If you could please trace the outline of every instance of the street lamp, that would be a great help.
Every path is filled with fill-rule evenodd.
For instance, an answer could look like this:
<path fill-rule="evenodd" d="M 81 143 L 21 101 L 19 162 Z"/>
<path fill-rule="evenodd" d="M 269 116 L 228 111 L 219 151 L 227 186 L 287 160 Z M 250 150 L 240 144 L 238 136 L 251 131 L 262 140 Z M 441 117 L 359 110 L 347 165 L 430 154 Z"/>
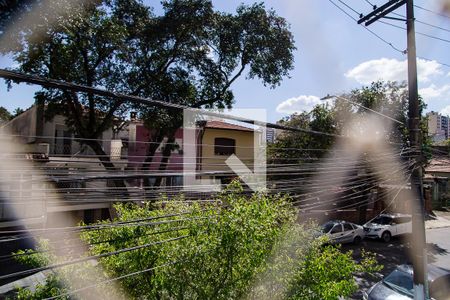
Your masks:
<path fill-rule="evenodd" d="M 333 95 L 329 95 L 328 93 L 328 95 L 320 99 L 321 100 L 326 100 L 334 98 L 343 100 L 348 102 L 352 104 L 362 108 L 371 112 L 378 115 L 391 120 L 399 124 L 405 125 L 404 123 L 387 115 L 381 113 L 372 109 L 355 102 L 349 99 L 345 98 L 341 96 Z"/>

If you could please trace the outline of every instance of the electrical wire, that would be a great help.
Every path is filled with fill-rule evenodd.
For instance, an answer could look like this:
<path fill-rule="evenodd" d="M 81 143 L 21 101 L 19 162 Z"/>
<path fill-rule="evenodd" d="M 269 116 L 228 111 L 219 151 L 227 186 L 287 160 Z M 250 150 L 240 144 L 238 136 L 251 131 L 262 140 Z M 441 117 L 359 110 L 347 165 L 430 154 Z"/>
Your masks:
<path fill-rule="evenodd" d="M 414 5 L 414 7 L 415 7 L 422 10 L 429 12 L 434 14 L 445 18 L 449 18 L 450 20 L 450 17 L 447 15 L 433 11 L 431 10 L 418 5 Z"/>
<path fill-rule="evenodd" d="M 433 39 L 448 43 L 450 43 L 450 40 L 438 37 L 428 34 L 421 32 L 416 31 L 415 33 L 419 35 L 420 35 Z M 395 28 L 401 29 L 406 31 L 407 29 L 401 26 L 397 25 L 384 21 L 379 20 L 378 22 Z"/>
<path fill-rule="evenodd" d="M 100 285 L 113 282 L 122 279 L 134 276 L 148 272 L 153 271 L 157 269 L 175 264 L 181 262 L 190 260 L 188 259 L 182 259 L 180 260 L 172 261 L 168 263 L 161 265 L 134 272 L 123 275 L 110 279 L 105 280 L 91 285 L 80 288 L 55 296 L 43 299 L 44 300 L 51 300 L 55 299 L 72 295 L 88 289 L 90 289 Z M 197 252 L 195 256 L 197 256 L 201 254 L 207 253 L 209 251 L 204 251 L 206 252 Z"/>
<path fill-rule="evenodd" d="M 116 255 L 127 252 L 141 249 L 169 242 L 180 240 L 188 237 L 191 235 L 184 235 L 178 237 L 172 238 L 165 240 L 132 247 L 125 248 L 114 251 L 103 253 L 97 255 L 93 255 L 64 262 L 36 268 L 20 271 L 0 276 L 0 280 L 16 277 L 47 270 L 60 268 L 63 267 L 92 260 L 111 256 Z"/>
<path fill-rule="evenodd" d="M 84 246 L 91 246 L 106 243 L 121 241 L 127 241 L 142 237 L 145 237 L 155 235 L 183 230 L 188 229 L 188 227 L 175 227 L 175 228 L 142 234 L 137 234 L 130 237 L 126 237 L 113 239 L 104 240 L 92 242 L 85 242 Z M 52 250 L 37 250 L 29 251 L 22 253 L 15 253 L 7 255 L 0 255 L 0 262 L 8 260 L 15 259 L 18 257 L 30 256 L 31 255 L 46 253 L 53 251 L 67 250 L 81 247 L 79 245 L 75 246 L 73 245 L 64 246 L 60 247 L 52 248 Z M 72 240 L 79 240 L 79 238 L 71 238 L 69 239 L 64 239 L 64 242 L 68 242 Z M 53 242 L 59 244 L 62 242 L 58 240 Z"/>
<path fill-rule="evenodd" d="M 404 55 L 405 53 L 406 55 L 406 50 L 402 50 L 395 46 L 393 44 L 382 37 L 367 27 L 361 24 L 362 27 L 370 33 L 389 46 L 396 51 Z M 330 2 L 340 10 L 346 15 L 357 23 L 358 20 L 352 16 L 338 5 L 332 0 L 327 0 Z"/>

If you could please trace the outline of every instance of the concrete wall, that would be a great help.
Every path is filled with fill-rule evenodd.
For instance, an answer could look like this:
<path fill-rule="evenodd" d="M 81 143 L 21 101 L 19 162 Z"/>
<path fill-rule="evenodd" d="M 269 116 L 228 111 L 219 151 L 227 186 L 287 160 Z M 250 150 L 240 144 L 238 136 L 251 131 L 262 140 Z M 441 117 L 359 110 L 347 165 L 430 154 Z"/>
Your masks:
<path fill-rule="evenodd" d="M 37 107 L 33 106 L 12 120 L 3 127 L 6 131 L 17 136 L 15 140 L 20 143 L 32 143 L 36 141 L 37 115 Z"/>

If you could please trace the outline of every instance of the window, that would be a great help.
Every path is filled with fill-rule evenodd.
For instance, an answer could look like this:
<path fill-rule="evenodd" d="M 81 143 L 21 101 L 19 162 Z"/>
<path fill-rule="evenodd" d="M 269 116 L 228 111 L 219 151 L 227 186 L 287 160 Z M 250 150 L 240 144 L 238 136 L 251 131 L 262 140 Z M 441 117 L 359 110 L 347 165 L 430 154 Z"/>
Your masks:
<path fill-rule="evenodd" d="M 54 145 L 54 154 L 61 155 L 61 154 L 66 155 L 70 155 L 72 151 L 71 146 L 72 148 L 72 134 L 68 131 L 64 125 L 55 124 Z"/>
<path fill-rule="evenodd" d="M 333 233 L 337 233 L 342 232 L 342 225 L 338 224 L 339 225 L 334 226 L 330 233 L 333 234 Z"/>
<path fill-rule="evenodd" d="M 344 227 L 344 231 L 349 231 L 354 230 L 353 226 L 352 225 L 348 223 L 344 223 L 343 225 Z"/>
<path fill-rule="evenodd" d="M 228 155 L 235 154 L 235 141 L 234 139 L 226 138 L 215 138 L 214 147 L 214 154 L 217 155 Z"/>
<path fill-rule="evenodd" d="M 411 222 L 411 217 L 397 217 L 395 220 L 395 221 L 397 224 L 401 224 Z"/>
<path fill-rule="evenodd" d="M 332 228 L 334 223 L 332 222 L 328 222 L 323 225 L 322 226 L 322 232 L 324 233 L 328 233 L 331 229 Z"/>
<path fill-rule="evenodd" d="M 390 217 L 384 216 L 380 216 L 376 218 L 371 222 L 375 224 L 386 225 L 390 225 L 392 222 L 392 218 Z"/>

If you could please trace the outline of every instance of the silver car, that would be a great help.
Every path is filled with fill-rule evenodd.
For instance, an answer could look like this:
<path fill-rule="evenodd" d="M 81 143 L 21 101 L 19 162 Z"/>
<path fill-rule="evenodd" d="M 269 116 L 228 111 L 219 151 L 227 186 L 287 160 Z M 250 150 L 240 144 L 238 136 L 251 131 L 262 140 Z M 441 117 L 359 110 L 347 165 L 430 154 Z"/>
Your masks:
<path fill-rule="evenodd" d="M 384 300 L 388 299 L 395 300 L 406 300 L 414 298 L 413 277 L 413 269 L 411 265 L 400 265 L 392 272 L 381 281 L 372 286 L 367 292 L 363 292 L 363 300 Z M 450 272 L 446 270 L 430 264 L 427 269 L 428 273 L 428 282 L 430 297 L 431 300 L 450 300 Z"/>
<path fill-rule="evenodd" d="M 331 243 L 335 244 L 340 243 L 352 243 L 359 244 L 364 237 L 365 233 L 363 227 L 359 225 L 350 222 L 337 220 L 332 220 L 334 221 L 329 221 L 321 226 L 322 233 L 328 236 Z"/>

